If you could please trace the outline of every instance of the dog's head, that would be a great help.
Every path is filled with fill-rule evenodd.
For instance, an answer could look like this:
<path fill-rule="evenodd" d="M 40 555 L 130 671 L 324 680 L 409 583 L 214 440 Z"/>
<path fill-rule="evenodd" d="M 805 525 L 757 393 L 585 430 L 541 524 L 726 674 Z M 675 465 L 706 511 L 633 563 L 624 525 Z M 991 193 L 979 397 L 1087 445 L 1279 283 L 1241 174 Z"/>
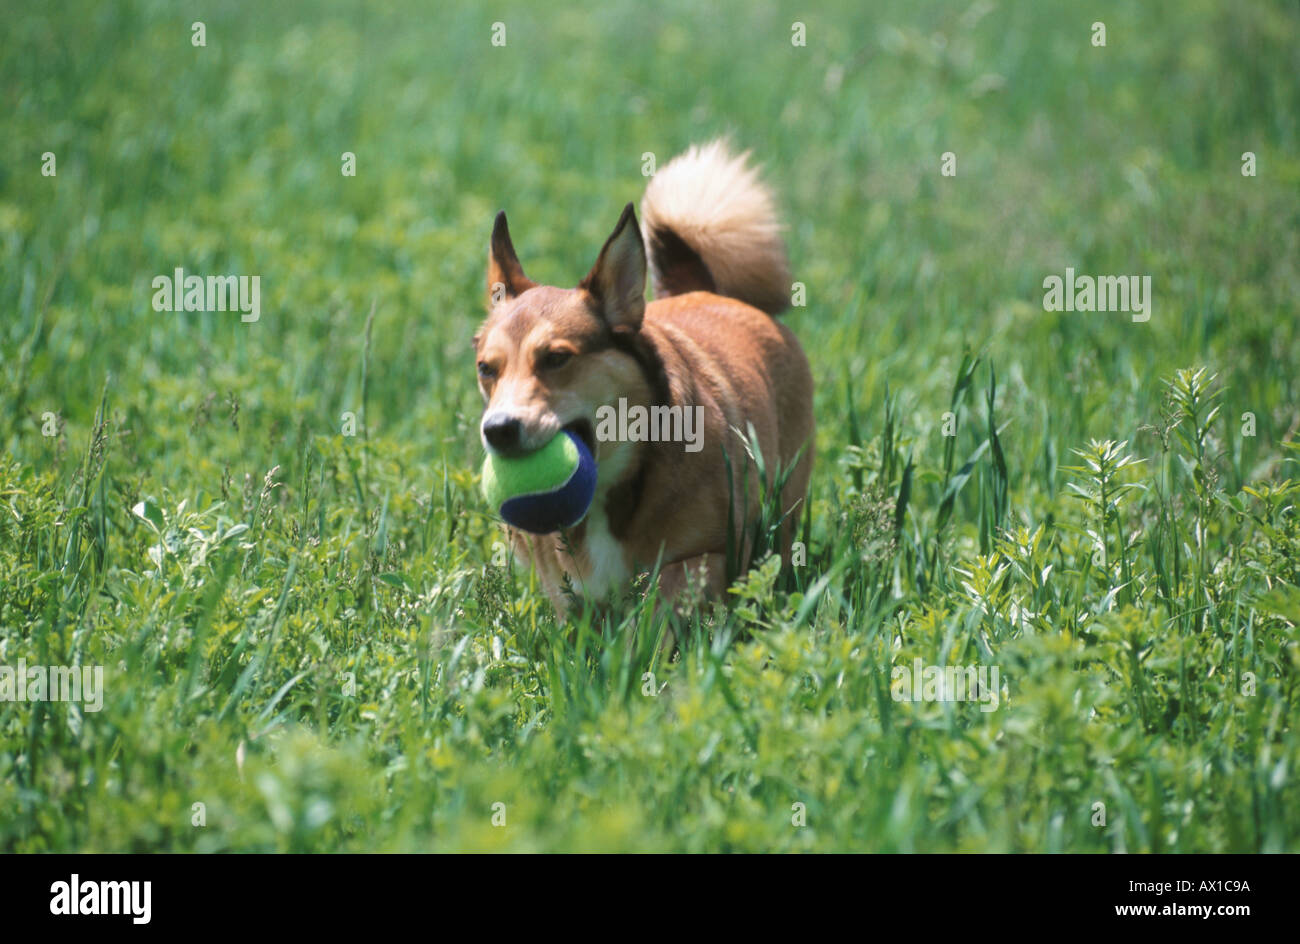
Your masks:
<path fill-rule="evenodd" d="M 645 310 L 646 254 L 632 204 L 628 204 L 588 275 L 572 290 L 539 285 L 527 278 L 513 248 L 504 212 L 497 215 L 489 248 L 487 279 L 487 317 L 474 339 L 479 386 L 486 405 L 479 429 L 485 448 L 504 455 L 523 455 L 544 445 L 565 427 L 582 437 L 599 461 L 595 419 L 598 408 L 626 396 L 630 402 L 644 402 L 650 387 L 633 351 Z"/>

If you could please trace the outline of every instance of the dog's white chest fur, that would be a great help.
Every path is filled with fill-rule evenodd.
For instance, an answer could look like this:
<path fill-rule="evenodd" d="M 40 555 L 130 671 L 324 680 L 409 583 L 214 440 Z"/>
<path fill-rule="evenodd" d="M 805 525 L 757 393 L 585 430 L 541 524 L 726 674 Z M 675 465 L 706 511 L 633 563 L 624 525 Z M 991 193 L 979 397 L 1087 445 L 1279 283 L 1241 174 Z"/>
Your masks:
<path fill-rule="evenodd" d="M 620 544 L 610 532 L 604 512 L 593 509 L 588 521 L 585 539 L 587 556 L 591 572 L 584 577 L 585 588 L 589 596 L 599 600 L 607 599 L 616 589 L 625 585 L 630 576 Z"/>
<path fill-rule="evenodd" d="M 590 572 L 582 576 L 586 593 L 596 599 L 607 599 L 613 591 L 625 585 L 630 576 L 621 545 L 610 531 L 605 513 L 605 502 L 608 489 L 621 480 L 630 459 L 630 451 L 624 443 L 612 449 L 603 449 L 598 462 L 598 486 L 587 521 L 585 537 L 586 551 Z"/>

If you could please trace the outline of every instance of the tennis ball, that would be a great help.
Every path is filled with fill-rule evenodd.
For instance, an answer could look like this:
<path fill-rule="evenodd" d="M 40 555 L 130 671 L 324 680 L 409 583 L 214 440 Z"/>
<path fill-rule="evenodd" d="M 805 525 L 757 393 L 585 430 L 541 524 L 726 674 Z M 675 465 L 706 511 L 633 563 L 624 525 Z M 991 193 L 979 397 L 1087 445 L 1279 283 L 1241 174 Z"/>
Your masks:
<path fill-rule="evenodd" d="M 505 457 L 489 452 L 483 466 L 482 487 L 483 495 L 509 525 L 536 534 L 545 534 L 576 525 L 585 517 L 594 496 L 597 477 L 596 463 L 585 443 L 576 435 L 566 430 L 557 435 L 540 449 L 521 457 Z"/>

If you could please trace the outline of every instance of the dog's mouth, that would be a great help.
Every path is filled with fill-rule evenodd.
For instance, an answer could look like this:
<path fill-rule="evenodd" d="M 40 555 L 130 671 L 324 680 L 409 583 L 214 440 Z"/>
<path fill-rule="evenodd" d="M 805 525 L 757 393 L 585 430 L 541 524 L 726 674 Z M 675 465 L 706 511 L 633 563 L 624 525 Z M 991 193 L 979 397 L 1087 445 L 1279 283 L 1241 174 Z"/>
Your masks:
<path fill-rule="evenodd" d="M 589 420 L 581 419 L 572 422 L 561 428 L 565 431 L 572 432 L 584 443 L 594 457 L 596 452 L 596 444 L 593 425 Z"/>

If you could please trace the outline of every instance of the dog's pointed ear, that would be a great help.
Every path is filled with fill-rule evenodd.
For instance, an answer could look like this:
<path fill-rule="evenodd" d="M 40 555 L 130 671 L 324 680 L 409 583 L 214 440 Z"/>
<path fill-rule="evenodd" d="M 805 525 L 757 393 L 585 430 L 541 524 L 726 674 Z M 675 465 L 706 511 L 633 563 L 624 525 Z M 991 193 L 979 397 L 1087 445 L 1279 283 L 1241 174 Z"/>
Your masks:
<path fill-rule="evenodd" d="M 489 247 L 487 278 L 487 306 L 489 311 L 497 304 L 506 299 L 515 297 L 535 285 L 525 274 L 515 252 L 508 228 L 506 216 L 503 210 L 496 217 Z"/>
<path fill-rule="evenodd" d="M 632 203 L 628 203 L 592 269 L 578 287 L 588 292 L 599 312 L 614 332 L 634 333 L 640 329 L 645 310 L 646 254 L 640 230 Z"/>

